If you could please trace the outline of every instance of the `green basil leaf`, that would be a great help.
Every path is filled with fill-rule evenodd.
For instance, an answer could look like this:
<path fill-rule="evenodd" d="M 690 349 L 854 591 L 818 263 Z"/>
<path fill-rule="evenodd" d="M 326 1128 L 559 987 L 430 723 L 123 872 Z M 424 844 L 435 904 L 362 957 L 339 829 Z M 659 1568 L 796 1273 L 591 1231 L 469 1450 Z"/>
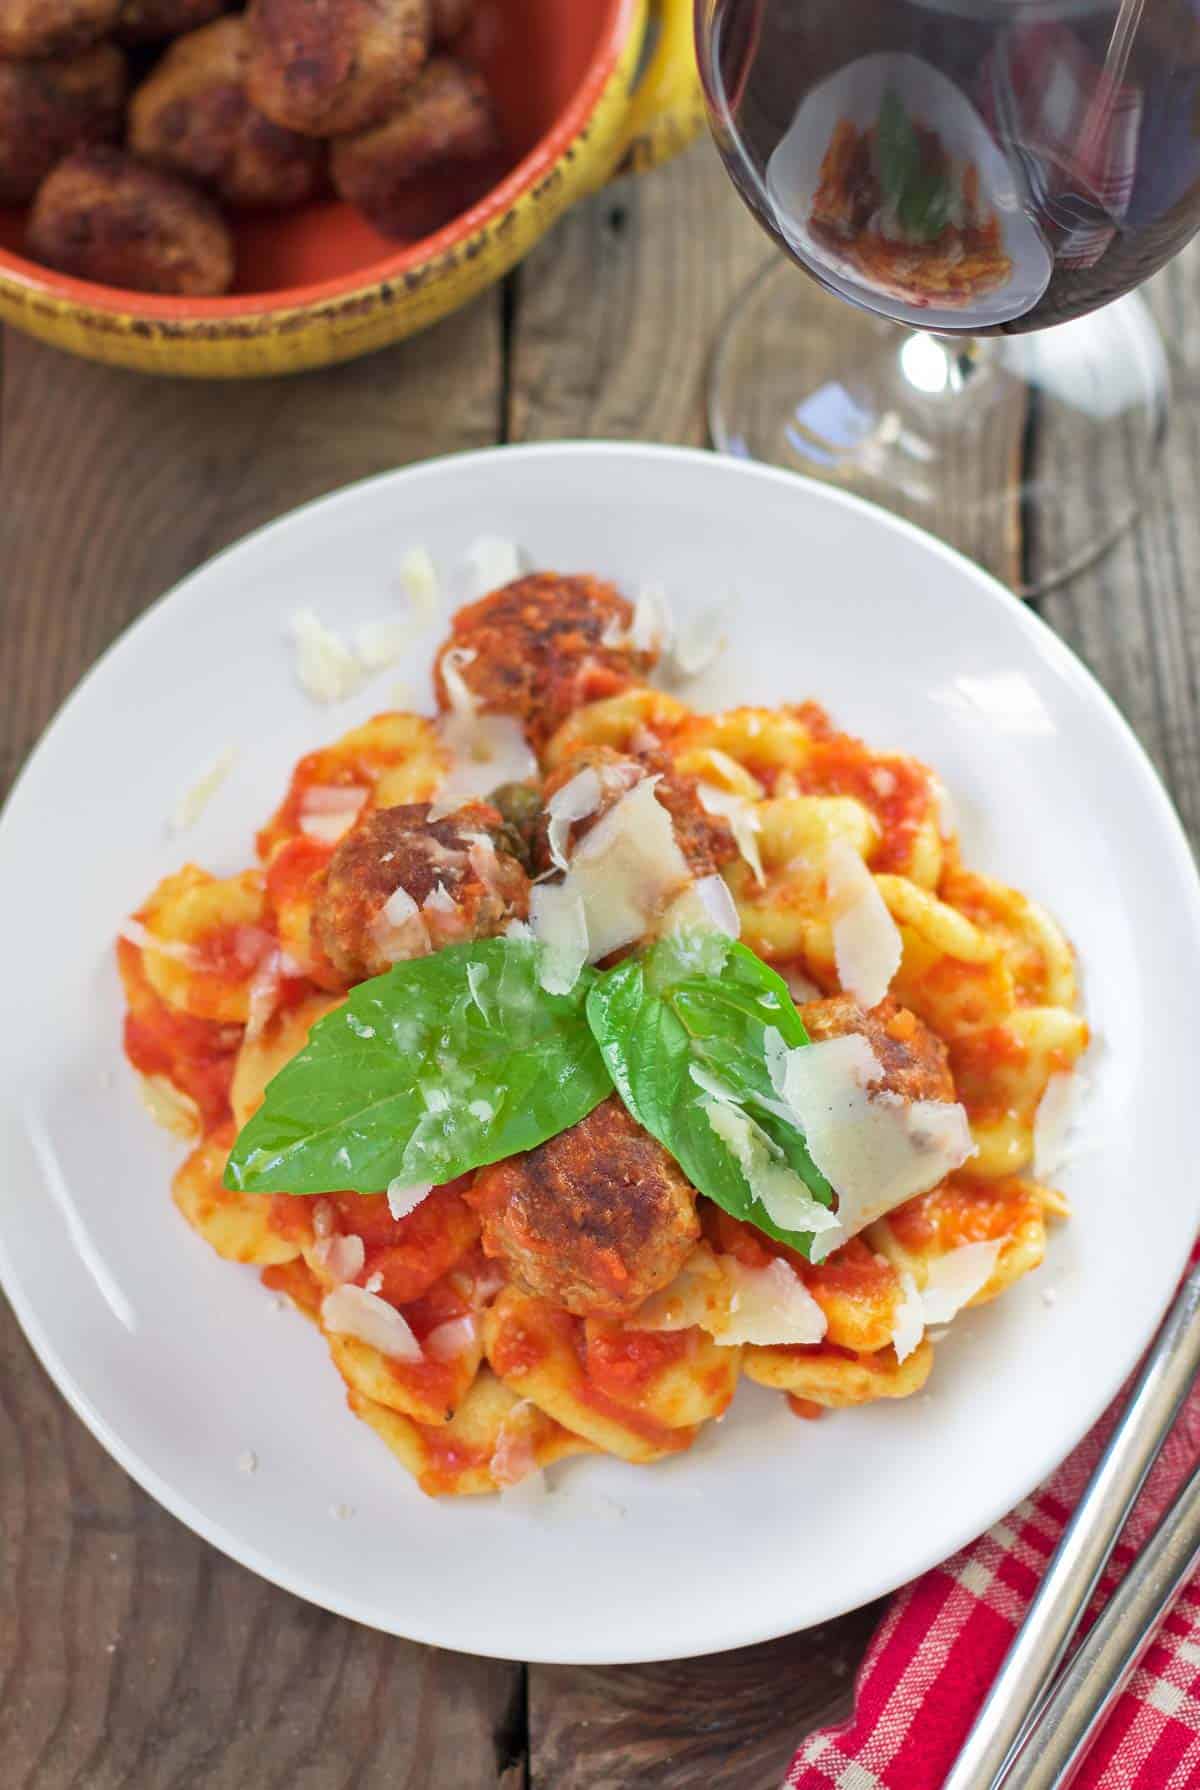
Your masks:
<path fill-rule="evenodd" d="M 876 131 L 879 177 L 885 201 L 898 208 L 904 195 L 920 172 L 920 144 L 915 130 L 896 91 L 889 87 L 882 96 Z"/>
<path fill-rule="evenodd" d="M 933 241 L 945 227 L 950 211 L 951 189 L 949 175 L 944 172 L 935 172 L 920 177 L 907 189 L 898 203 L 897 214 L 901 225 L 907 235 L 926 241 Z"/>
<path fill-rule="evenodd" d="M 619 1095 L 636 1119 L 674 1156 L 697 1189 L 727 1211 L 807 1255 L 812 1234 L 779 1228 L 756 1196 L 741 1165 L 710 1122 L 713 1082 L 720 1085 L 821 1203 L 832 1206 L 833 1191 L 813 1163 L 801 1132 L 782 1111 L 770 1071 L 771 1053 L 782 1045 L 793 1049 L 809 1041 L 784 980 L 745 947 L 713 934 L 664 940 L 599 978 L 588 997 L 587 1016 Z"/>
<path fill-rule="evenodd" d="M 394 1180 L 441 1182 L 538 1145 L 581 1120 L 612 1091 L 612 1083 L 586 1019 L 585 1006 L 596 972 L 585 969 L 571 995 L 551 997 L 538 984 L 539 948 L 533 941 L 497 939 L 456 946 L 403 964 L 353 989 L 346 1004 L 314 1026 L 306 1047 L 269 1082 L 263 1105 L 238 1136 L 224 1175 L 231 1190 L 312 1194 L 343 1190 L 382 1191 Z"/>

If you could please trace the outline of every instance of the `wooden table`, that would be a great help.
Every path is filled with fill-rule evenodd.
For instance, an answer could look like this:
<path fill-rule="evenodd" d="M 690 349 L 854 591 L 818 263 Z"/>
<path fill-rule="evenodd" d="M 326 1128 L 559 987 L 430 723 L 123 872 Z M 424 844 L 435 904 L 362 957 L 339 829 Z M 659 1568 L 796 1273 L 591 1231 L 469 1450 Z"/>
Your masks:
<path fill-rule="evenodd" d="M 778 1783 L 798 1736 L 842 1708 L 878 1607 L 770 1645 L 669 1665 L 612 1669 L 530 1668 L 440 1652 L 369 1632 L 304 1604 L 218 1555 L 137 1490 L 66 1409 L 0 1301 L 0 1777 L 6 1790 L 485 1790 L 628 1790 L 635 1785 L 766 1790 Z M 615 187 L 572 215 L 505 286 L 414 342 L 328 373 L 236 386 L 164 382 L 85 365 L 10 333 L 5 341 L 0 437 L 0 792 L 81 672 L 148 603 L 209 555 L 262 522 L 345 482 L 433 454 L 510 440 L 591 435 L 702 443 L 704 371 L 716 324 L 736 289 L 771 252 L 735 199 L 706 144 L 651 179 Z M 1197 254 L 1187 253 L 1147 293 L 1179 359 L 1175 418 L 1156 508 L 1101 566 L 1045 601 L 1042 610 L 1101 677 L 1160 766 L 1194 836 L 1200 821 L 1200 606 L 1191 595 L 1200 570 Z M 1063 491 L 1103 512 L 1106 492 L 1067 463 Z"/>

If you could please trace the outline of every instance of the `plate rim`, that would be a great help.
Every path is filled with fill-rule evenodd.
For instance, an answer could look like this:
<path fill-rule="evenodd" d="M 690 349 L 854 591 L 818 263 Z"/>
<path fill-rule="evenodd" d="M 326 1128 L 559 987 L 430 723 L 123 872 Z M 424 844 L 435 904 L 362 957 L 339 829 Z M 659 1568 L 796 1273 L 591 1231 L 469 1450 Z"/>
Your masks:
<path fill-rule="evenodd" d="M 1113 697 L 1067 642 L 995 577 L 954 548 L 914 524 L 862 498 L 803 475 L 693 447 L 608 439 L 575 438 L 538 443 L 504 444 L 455 452 L 389 469 L 320 494 L 245 533 L 193 568 L 124 627 L 67 694 L 43 729 L 0 808 L 0 853 L 11 816 L 22 809 L 25 791 L 53 735 L 118 650 L 160 627 L 170 602 L 231 555 L 310 512 L 400 480 L 415 484 L 463 464 L 483 467 L 500 457 L 532 463 L 565 458 L 643 459 L 717 469 L 719 477 L 746 478 L 789 490 L 801 485 L 813 499 L 882 524 L 955 567 L 991 605 L 1002 605 L 1011 624 L 1033 642 L 1042 660 L 1076 693 L 1095 703 L 1116 733 L 1137 774 L 1163 842 L 1171 854 L 1200 961 L 1200 874 L 1184 827 L 1160 773 Z M 356 1597 L 343 1598 L 264 1556 L 174 1488 L 120 1436 L 78 1387 L 24 1290 L 0 1230 L 0 1285 L 36 1358 L 72 1411 L 123 1470 L 177 1520 L 239 1565 L 309 1603 L 374 1630 L 447 1651 L 530 1664 L 593 1665 L 641 1664 L 698 1657 L 771 1641 L 800 1630 L 774 1619 L 757 1623 L 750 1616 L 718 1642 L 667 1650 L 643 1647 L 615 1652 L 609 1645 L 514 1653 L 490 1645 L 482 1655 L 468 1643 L 447 1640 L 426 1624 L 365 1614 Z M 891 1592 L 953 1555 L 1000 1519 L 1073 1451 L 1120 1390 L 1153 1337 L 1176 1287 L 1172 1280 L 1156 1309 L 1153 1328 L 1125 1343 L 1119 1377 L 1086 1403 L 1055 1442 L 1055 1455 L 1013 1501 L 1009 1496 L 954 1528 L 933 1547 L 917 1550 L 904 1578 L 852 1598 L 832 1594 L 803 1627 L 815 1627 Z"/>

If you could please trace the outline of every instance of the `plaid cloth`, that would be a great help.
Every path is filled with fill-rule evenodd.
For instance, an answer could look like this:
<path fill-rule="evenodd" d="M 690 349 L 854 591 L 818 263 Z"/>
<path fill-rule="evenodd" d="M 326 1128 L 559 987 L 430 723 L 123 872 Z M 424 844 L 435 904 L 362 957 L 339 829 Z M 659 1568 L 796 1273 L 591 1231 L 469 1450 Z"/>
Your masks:
<path fill-rule="evenodd" d="M 786 1780 L 787 1790 L 940 1790 L 1125 1401 L 1127 1387 L 1101 1420 L 1049 1481 L 980 1539 L 899 1593 L 871 1644 L 859 1675 L 854 1716 L 845 1726 L 813 1733 L 800 1745 Z M 1182 1594 L 1139 1665 L 1073 1782 L 1073 1790 L 1194 1790 L 1200 1783 L 1200 1574 Z M 1200 1393 L 1197 1387 L 1186 1403 L 1109 1562 L 1084 1625 L 1085 1633 L 1200 1456 Z"/>
<path fill-rule="evenodd" d="M 1134 186 L 1144 102 L 1141 88 L 1124 80 L 1128 46 L 1110 45 L 1106 59 L 1098 64 L 1070 27 L 1055 21 L 1017 25 L 1002 37 L 986 68 L 988 120 L 1024 176 L 1032 212 L 1046 232 L 1060 265 L 1090 267 L 1101 258 L 1127 213 Z"/>

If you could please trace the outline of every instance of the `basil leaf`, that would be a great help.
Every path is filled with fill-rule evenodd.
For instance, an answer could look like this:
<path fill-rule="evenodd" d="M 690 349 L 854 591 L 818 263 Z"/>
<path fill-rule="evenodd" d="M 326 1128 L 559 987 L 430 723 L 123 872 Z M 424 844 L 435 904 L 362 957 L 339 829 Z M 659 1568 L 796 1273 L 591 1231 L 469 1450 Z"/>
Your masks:
<path fill-rule="evenodd" d="M 807 1034 L 784 981 L 745 947 L 725 938 L 714 948 L 712 935 L 685 937 L 666 939 L 599 978 L 588 997 L 587 1016 L 617 1090 L 634 1117 L 674 1156 L 697 1189 L 725 1210 L 808 1255 L 812 1234 L 780 1228 L 770 1217 L 730 1147 L 712 1126 L 713 1083 L 721 1086 L 822 1204 L 833 1206 L 833 1192 L 810 1158 L 802 1133 L 784 1114 L 771 1074 L 771 1052 L 807 1044 Z"/>
<path fill-rule="evenodd" d="M 876 135 L 880 183 L 885 201 L 898 208 L 905 193 L 920 173 L 920 144 L 915 130 L 896 91 L 888 87 L 881 98 Z"/>
<path fill-rule="evenodd" d="M 352 990 L 347 1003 L 314 1026 L 306 1047 L 269 1082 L 263 1105 L 239 1134 L 224 1174 L 231 1190 L 312 1194 L 342 1190 L 383 1191 L 391 1181 L 443 1183 L 460 1174 L 535 1147 L 581 1120 L 612 1091 L 612 1083 L 586 1021 L 585 1003 L 596 972 L 585 969 L 571 995 L 551 997 L 538 983 L 540 949 L 534 941 L 496 938 L 453 947 L 398 966 Z"/>

